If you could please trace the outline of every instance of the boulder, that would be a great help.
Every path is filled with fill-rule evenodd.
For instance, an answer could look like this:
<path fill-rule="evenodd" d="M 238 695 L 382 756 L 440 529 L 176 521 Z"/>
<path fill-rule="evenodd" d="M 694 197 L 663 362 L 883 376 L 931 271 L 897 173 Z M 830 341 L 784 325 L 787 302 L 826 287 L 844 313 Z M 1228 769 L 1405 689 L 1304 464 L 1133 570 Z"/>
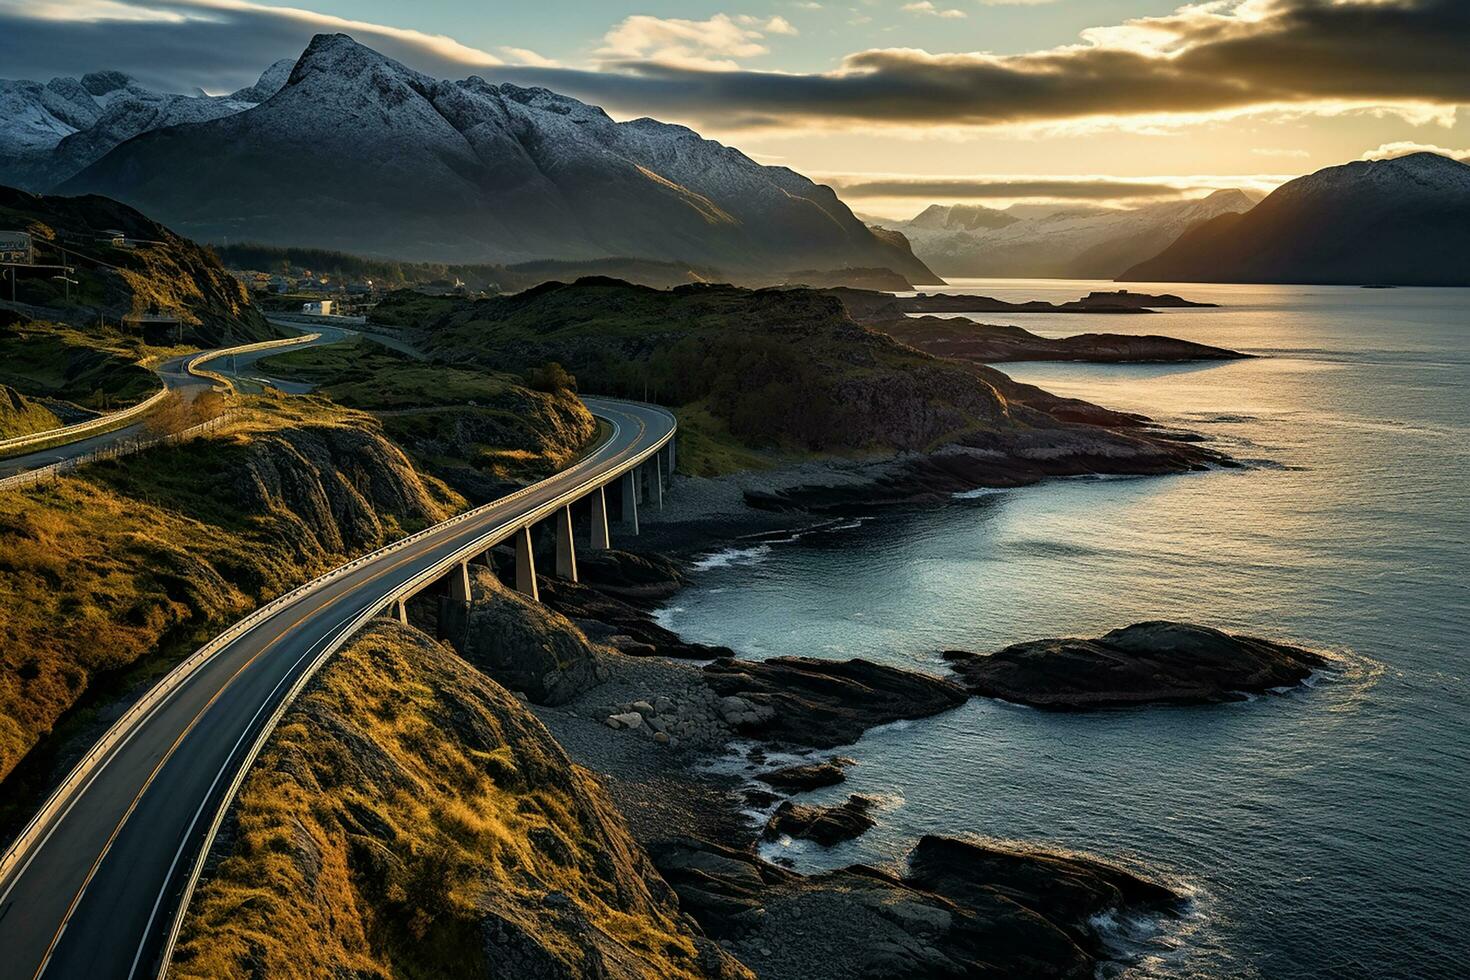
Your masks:
<path fill-rule="evenodd" d="M 758 774 L 755 778 L 769 785 L 790 791 L 805 791 L 838 784 L 846 780 L 844 768 L 853 764 L 853 760 L 840 757 L 816 763 L 798 764 Z"/>
<path fill-rule="evenodd" d="M 492 571 L 479 565 L 471 566 L 471 603 L 460 628 L 449 631 L 451 640 L 466 660 L 507 688 L 525 692 L 531 702 L 543 705 L 562 705 L 599 682 L 596 649 L 578 627 L 558 613 L 501 584 Z"/>
<path fill-rule="evenodd" d="M 850 795 L 846 802 L 831 807 L 783 802 L 771 816 L 762 832 L 765 839 L 774 840 L 783 835 L 795 838 L 811 840 L 828 847 L 859 836 L 875 825 L 870 813 L 874 806 L 873 801 L 859 795 Z"/>
<path fill-rule="evenodd" d="M 1097 639 L 1055 638 L 1015 644 L 987 656 L 961 651 L 945 652 L 951 668 L 973 693 L 1050 710 L 1076 710 L 1164 703 L 1195 704 L 1243 700 L 1245 696 L 1296 685 L 1330 662 L 1318 653 L 1260 638 L 1229 634 L 1205 626 L 1154 620 L 1114 630 Z"/>
<path fill-rule="evenodd" d="M 780 657 L 758 662 L 722 657 L 704 667 L 704 681 L 723 699 L 720 704 L 750 703 L 753 713 L 735 714 L 735 721 L 726 720 L 739 732 L 782 742 L 825 748 L 853 743 L 869 728 L 897 720 L 925 717 L 953 708 L 967 700 L 965 689 L 949 680 L 857 659 L 838 661 L 801 657 Z"/>

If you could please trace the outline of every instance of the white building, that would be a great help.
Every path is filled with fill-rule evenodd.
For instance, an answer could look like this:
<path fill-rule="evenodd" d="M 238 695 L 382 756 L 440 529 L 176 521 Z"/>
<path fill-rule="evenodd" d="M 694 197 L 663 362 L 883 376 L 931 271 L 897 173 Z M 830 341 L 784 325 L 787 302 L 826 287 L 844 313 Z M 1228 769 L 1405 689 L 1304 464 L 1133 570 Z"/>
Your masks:
<path fill-rule="evenodd" d="M 309 302 L 302 304 L 302 313 L 314 315 L 331 315 L 333 306 L 333 301 L 324 299 L 322 300 Z"/>

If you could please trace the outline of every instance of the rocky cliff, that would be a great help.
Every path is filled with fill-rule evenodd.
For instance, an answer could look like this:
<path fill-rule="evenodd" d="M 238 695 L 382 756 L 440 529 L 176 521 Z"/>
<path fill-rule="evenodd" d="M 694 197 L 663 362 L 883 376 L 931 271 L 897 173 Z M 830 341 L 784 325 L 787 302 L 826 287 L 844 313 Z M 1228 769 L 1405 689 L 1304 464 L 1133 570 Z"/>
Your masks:
<path fill-rule="evenodd" d="M 374 623 L 325 668 L 277 728 L 242 789 L 212 858 L 213 867 L 195 895 L 170 974 L 176 977 L 277 976 L 491 976 L 636 980 L 640 978 L 750 977 L 746 970 L 707 939 L 680 906 L 596 781 L 571 762 L 542 725 L 509 693 L 422 633 L 391 623 Z"/>

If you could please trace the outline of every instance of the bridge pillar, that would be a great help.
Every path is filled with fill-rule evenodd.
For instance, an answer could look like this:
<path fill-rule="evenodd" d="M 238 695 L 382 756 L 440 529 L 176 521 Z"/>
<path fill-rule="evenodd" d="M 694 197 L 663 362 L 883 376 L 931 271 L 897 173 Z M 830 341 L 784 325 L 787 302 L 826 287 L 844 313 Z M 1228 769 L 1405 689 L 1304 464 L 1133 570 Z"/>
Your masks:
<path fill-rule="evenodd" d="M 530 529 L 528 525 L 520 528 L 515 534 L 516 589 L 534 600 L 539 600 L 539 593 L 536 581 L 536 574 Z"/>
<path fill-rule="evenodd" d="M 636 467 L 625 472 L 621 478 L 622 484 L 622 522 L 629 526 L 632 534 L 638 535 L 638 517 L 637 513 L 639 482 Z"/>
<path fill-rule="evenodd" d="M 573 582 L 578 582 L 571 510 L 569 505 L 558 510 L 556 518 L 555 572 L 558 577 Z"/>
<path fill-rule="evenodd" d="M 590 547 L 595 550 L 604 550 L 610 547 L 610 539 L 608 525 L 605 486 L 599 486 L 590 494 L 591 512 L 591 536 Z"/>
<path fill-rule="evenodd" d="M 675 445 L 676 439 L 671 437 L 669 441 L 666 445 L 667 461 L 667 471 L 670 478 L 672 478 L 675 472 L 676 466 Z"/>
<path fill-rule="evenodd" d="M 469 571 L 469 562 L 465 561 L 458 564 L 449 574 L 449 595 L 452 600 L 467 604 L 471 601 L 471 589 Z"/>
<path fill-rule="evenodd" d="M 656 507 L 661 510 L 663 506 L 663 482 L 662 465 L 656 453 L 648 462 L 648 478 L 649 492 Z"/>
<path fill-rule="evenodd" d="M 395 600 L 392 615 L 397 618 L 398 622 L 405 626 L 409 625 L 409 622 L 405 599 L 401 598 Z"/>
<path fill-rule="evenodd" d="M 493 570 L 494 565 L 491 551 L 487 550 L 468 558 L 468 564 L 475 565 L 479 565 Z"/>

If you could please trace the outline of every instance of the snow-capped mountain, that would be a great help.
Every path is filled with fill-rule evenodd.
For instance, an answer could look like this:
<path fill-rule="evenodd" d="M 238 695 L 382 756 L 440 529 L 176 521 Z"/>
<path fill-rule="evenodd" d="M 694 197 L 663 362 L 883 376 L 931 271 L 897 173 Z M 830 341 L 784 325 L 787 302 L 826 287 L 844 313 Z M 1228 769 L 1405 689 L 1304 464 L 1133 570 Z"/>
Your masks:
<path fill-rule="evenodd" d="M 104 71 L 87 74 L 80 79 L 61 77 L 46 83 L 0 80 L 0 181 L 31 190 L 42 190 L 65 180 L 126 140 L 141 133 L 176 124 L 207 121 L 251 108 L 278 90 L 291 66 L 289 61 L 269 69 L 255 85 L 229 96 L 189 95 L 152 91 L 121 72 Z"/>
<path fill-rule="evenodd" d="M 616 123 L 599 108 L 547 91 L 471 79 L 444 82 L 418 73 L 342 35 L 318 35 L 292 67 L 279 90 L 258 105 L 215 118 L 155 129 L 128 140 L 59 186 L 61 193 L 98 193 L 127 202 L 192 237 L 317 246 L 408 259 L 497 262 L 624 257 L 685 261 L 739 272 L 886 266 L 918 282 L 938 281 L 897 239 L 879 237 L 854 216 L 832 191 L 786 168 L 761 166 L 733 148 L 705 139 L 689 129 L 648 119 Z M 230 98 L 252 98 L 261 93 L 243 91 Z M 274 65 L 261 84 L 270 88 Z"/>
<path fill-rule="evenodd" d="M 1127 270 L 1120 278 L 1132 281 L 1175 281 L 1430 285 L 1470 285 L 1470 166 L 1437 154 L 1422 152 L 1390 160 L 1362 161 L 1325 169 L 1284 184 L 1245 215 L 1224 215 L 1192 229 L 1160 254 Z"/>
<path fill-rule="evenodd" d="M 943 277 L 1022 277 L 1113 278 L 1132 265 L 1158 253 L 1191 226 L 1221 214 L 1250 210 L 1254 199 L 1240 190 L 1220 190 L 1202 199 L 1154 204 L 1126 210 L 1086 207 L 1056 209 L 1012 208 L 1002 211 L 988 208 L 931 206 L 913 220 L 892 226 L 907 236 L 916 254 Z"/>

